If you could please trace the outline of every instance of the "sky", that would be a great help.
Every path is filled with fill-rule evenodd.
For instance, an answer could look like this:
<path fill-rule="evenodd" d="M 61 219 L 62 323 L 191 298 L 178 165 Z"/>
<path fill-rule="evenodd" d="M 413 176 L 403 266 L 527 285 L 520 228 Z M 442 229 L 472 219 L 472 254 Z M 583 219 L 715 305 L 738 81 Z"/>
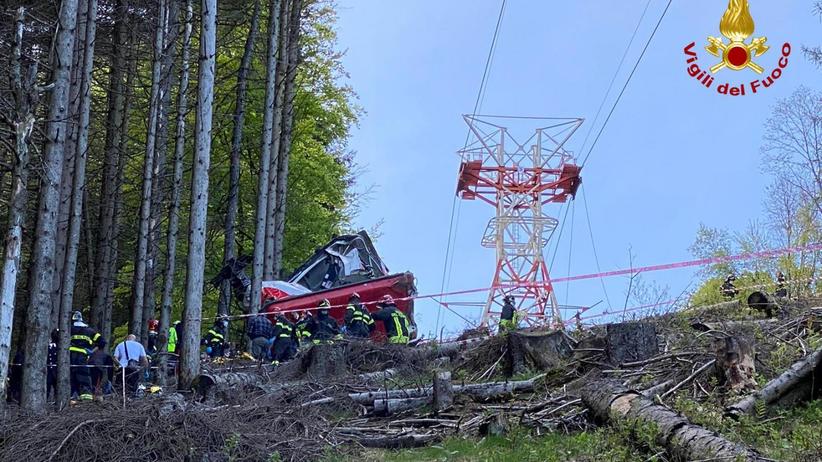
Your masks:
<path fill-rule="evenodd" d="M 793 45 L 787 68 L 770 88 L 738 98 L 715 92 L 719 83 L 748 83 L 761 77 L 749 70 L 719 72 L 710 90 L 688 75 L 684 48 L 693 41 L 703 69 L 719 61 L 704 51 L 708 36 L 719 36 L 719 22 L 728 4 L 723 0 L 675 0 L 666 15 L 582 173 L 590 225 L 589 229 L 581 194 L 571 206 L 561 240 L 554 239 L 546 253 L 549 260 L 558 246 L 551 276 L 558 277 L 598 272 L 594 248 L 602 271 L 692 259 L 688 249 L 701 223 L 740 232 L 760 214 L 770 170 L 761 160 L 762 128 L 775 103 L 803 85 L 819 90 L 822 72 L 803 57 L 800 46 L 822 44 L 822 22 L 812 14 L 812 0 L 767 1 L 750 0 L 757 36 L 767 36 L 771 50 L 756 60 L 768 73 L 777 67 L 783 42 Z M 392 272 L 413 271 L 420 294 L 437 294 L 443 286 L 443 271 L 460 158 L 456 153 L 464 145 L 467 129 L 461 114 L 472 113 L 501 3 L 497 0 L 339 0 L 338 45 L 347 52 L 342 60 L 365 113 L 349 144 L 363 170 L 359 188 L 376 187 L 355 224 L 366 229 L 381 222 L 377 248 Z M 573 153 L 580 150 L 588 130 L 600 130 L 605 114 L 592 123 L 643 11 L 648 8 L 603 112 L 609 111 L 667 4 L 667 0 L 597 0 L 563 1 L 508 0 L 480 113 L 520 116 L 581 117 L 587 121 L 567 146 Z M 480 240 L 494 209 L 479 201 L 457 201 L 452 263 L 444 284 L 446 291 L 489 287 L 494 271 L 495 250 L 481 247 Z M 556 285 L 559 302 L 588 307 L 608 298 L 613 309 L 624 308 L 628 278 L 598 280 Z M 416 301 L 416 318 L 422 335 L 446 335 L 461 331 L 467 323 L 429 299 Z M 644 274 L 645 281 L 669 287 L 674 297 L 700 282 L 692 269 Z M 481 314 L 479 308 L 455 307 L 461 315 L 475 323 Z M 479 302 L 486 294 L 450 297 L 450 301 Z M 609 309 L 604 300 L 592 312 Z M 549 211 L 561 220 L 559 206 Z"/>

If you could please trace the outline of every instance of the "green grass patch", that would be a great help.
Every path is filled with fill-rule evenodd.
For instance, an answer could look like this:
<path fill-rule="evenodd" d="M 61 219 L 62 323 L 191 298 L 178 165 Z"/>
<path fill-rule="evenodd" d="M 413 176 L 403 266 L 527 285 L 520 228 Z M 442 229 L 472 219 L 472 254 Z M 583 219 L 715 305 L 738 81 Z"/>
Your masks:
<path fill-rule="evenodd" d="M 349 460 L 366 461 L 410 462 L 425 461 L 459 462 L 478 461 L 498 462 L 505 461 L 584 462 L 626 462 L 640 460 L 655 460 L 632 449 L 622 437 L 608 429 L 603 429 L 570 435 L 553 433 L 540 436 L 534 435 L 526 429 L 517 429 L 505 437 L 489 437 L 480 439 L 450 438 L 437 445 L 425 448 L 395 451 L 369 450 L 348 459 L 344 456 L 329 457 L 328 461 L 341 462 Z"/>

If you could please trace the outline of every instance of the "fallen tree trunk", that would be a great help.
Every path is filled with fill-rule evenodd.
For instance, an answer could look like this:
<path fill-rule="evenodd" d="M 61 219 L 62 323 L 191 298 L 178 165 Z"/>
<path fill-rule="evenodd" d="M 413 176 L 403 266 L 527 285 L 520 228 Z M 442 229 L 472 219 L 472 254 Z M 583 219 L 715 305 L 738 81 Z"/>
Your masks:
<path fill-rule="evenodd" d="M 237 372 L 225 372 L 223 373 L 212 373 L 202 374 L 196 378 L 193 384 L 200 396 L 205 397 L 213 396 L 217 391 L 235 388 L 258 387 L 267 383 L 262 376 L 258 374 Z"/>
<path fill-rule="evenodd" d="M 459 341 L 437 344 L 431 347 L 429 352 L 425 355 L 431 357 L 450 355 L 469 348 L 483 342 L 491 337 L 484 336 L 486 337 L 478 337 Z"/>
<path fill-rule="evenodd" d="M 433 387 L 405 390 L 391 390 L 377 394 L 378 398 L 373 401 L 374 413 L 381 415 L 388 415 L 425 406 L 433 403 L 434 396 Z M 479 399 L 483 400 L 501 397 L 521 392 L 528 392 L 533 390 L 536 382 L 545 375 L 540 375 L 529 380 L 513 382 L 498 382 L 452 386 L 452 395 L 460 394 L 469 396 L 474 399 Z M 364 399 L 373 393 L 362 393 L 348 395 L 355 401 L 361 403 L 367 403 Z M 402 397 L 390 398 L 400 393 L 416 396 L 410 397 Z"/>
<path fill-rule="evenodd" d="M 454 395 L 461 394 L 466 394 L 480 398 L 507 393 L 531 391 L 534 387 L 536 382 L 544 376 L 544 373 L 531 379 L 523 381 L 503 382 L 494 382 L 474 384 L 458 385 L 453 385 L 452 390 Z M 368 392 L 354 393 L 349 394 L 349 398 L 354 401 L 361 404 L 368 404 L 376 400 L 417 398 L 429 396 L 433 396 L 433 387 L 431 386 L 417 388 L 390 390 L 380 390 Z"/>
<path fill-rule="evenodd" d="M 750 395 L 738 402 L 726 408 L 726 414 L 735 417 L 752 413 L 757 401 L 762 401 L 767 405 L 775 404 L 798 387 L 811 380 L 822 365 L 822 347 L 794 364 L 779 376 L 768 383 L 761 390 Z M 812 385 L 809 390 L 812 397 L 814 391 Z M 821 387 L 817 383 L 816 388 Z"/>
<path fill-rule="evenodd" d="M 609 421 L 616 421 L 631 425 L 655 425 L 656 441 L 665 447 L 676 460 L 726 460 L 767 461 L 755 451 L 727 440 L 717 433 L 690 423 L 686 418 L 663 406 L 657 405 L 639 393 L 625 388 L 620 383 L 609 380 L 600 380 L 587 383 L 580 390 L 580 396 L 583 401 L 599 418 Z"/>

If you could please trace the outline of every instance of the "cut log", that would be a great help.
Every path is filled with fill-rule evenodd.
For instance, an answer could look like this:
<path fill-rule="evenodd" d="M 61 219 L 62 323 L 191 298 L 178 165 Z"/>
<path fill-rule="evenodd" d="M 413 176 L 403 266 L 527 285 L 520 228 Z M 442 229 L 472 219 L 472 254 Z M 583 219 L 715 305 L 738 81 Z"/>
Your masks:
<path fill-rule="evenodd" d="M 394 376 L 398 373 L 398 369 L 387 369 L 387 370 L 368 373 L 361 374 L 357 377 L 364 381 L 373 381 L 378 382 L 383 381 Z"/>
<path fill-rule="evenodd" d="M 226 372 L 224 373 L 212 373 L 202 374 L 194 381 L 193 385 L 201 397 L 208 398 L 213 397 L 217 391 L 231 389 L 240 389 L 248 387 L 257 387 L 266 383 L 261 375 L 249 373 L 235 372 Z"/>
<path fill-rule="evenodd" d="M 726 337 L 718 342 L 720 343 L 717 349 L 715 367 L 720 386 L 725 386 L 730 392 L 740 392 L 746 390 L 752 390 L 756 388 L 755 373 L 755 352 L 753 346 L 747 341 L 741 338 L 733 337 Z"/>
<path fill-rule="evenodd" d="M 373 401 L 374 412 L 379 415 L 388 415 L 425 406 L 434 403 L 434 394 L 433 387 L 429 388 L 362 393 L 349 395 L 354 401 L 362 403 L 364 399 L 376 393 L 378 398 Z M 526 381 L 484 383 L 452 386 L 452 395 L 467 395 L 474 399 L 484 400 L 504 397 L 516 393 L 533 391 L 535 384 L 545 375 L 541 375 Z M 415 395 L 411 397 L 390 398 L 399 394 Z"/>
<path fill-rule="evenodd" d="M 481 343 L 490 337 L 484 336 L 457 341 L 438 344 L 434 345 L 426 355 L 428 357 L 434 357 L 450 355 L 466 350 Z"/>
<path fill-rule="evenodd" d="M 461 394 L 466 394 L 476 398 L 486 398 L 511 393 L 532 391 L 536 385 L 537 381 L 544 377 L 544 373 L 529 380 L 521 381 L 480 383 L 478 384 L 452 385 L 452 391 L 454 395 Z M 369 404 L 376 400 L 430 397 L 434 394 L 433 387 L 427 385 L 426 387 L 391 390 L 378 390 L 369 392 L 355 393 L 349 394 L 349 398 L 358 403 L 363 404 Z"/>
<path fill-rule="evenodd" d="M 753 450 L 727 440 L 717 433 L 690 423 L 686 418 L 663 406 L 657 405 L 639 393 L 627 389 L 617 382 L 609 380 L 598 380 L 589 382 L 580 389 L 580 396 L 585 404 L 601 419 L 631 426 L 652 425 L 655 429 L 655 440 L 665 447 L 676 460 L 726 460 L 763 461 L 767 460 Z"/>
<path fill-rule="evenodd" d="M 523 373 L 530 369 L 544 371 L 560 367 L 573 355 L 575 341 L 568 336 L 564 331 L 536 332 L 515 331 L 509 333 L 507 337 L 508 346 L 507 351 L 507 372 L 509 376 Z"/>
<path fill-rule="evenodd" d="M 379 399 L 374 401 L 373 405 L 375 414 L 383 416 L 386 416 L 409 410 L 416 409 L 431 404 L 433 400 L 433 396 L 425 396 L 427 397 L 413 398 L 389 399 Z"/>
<path fill-rule="evenodd" d="M 451 380 L 451 373 L 447 371 L 435 373 L 433 384 L 433 400 L 435 412 L 439 413 L 451 407 L 453 403 L 453 392 Z"/>
<path fill-rule="evenodd" d="M 655 325 L 644 322 L 626 322 L 624 323 L 610 324 L 606 325 L 606 354 L 612 364 L 618 364 L 645 360 L 657 356 L 659 352 Z"/>
<path fill-rule="evenodd" d="M 726 408 L 726 413 L 731 416 L 736 417 L 747 414 L 751 414 L 754 410 L 756 401 L 763 401 L 765 405 L 778 404 L 783 397 L 794 401 L 798 398 L 791 392 L 809 382 L 813 384 L 807 388 L 808 397 L 813 397 L 822 390 L 822 385 L 814 380 L 822 367 L 822 347 L 794 364 L 778 377 L 769 382 L 759 391 L 748 396 L 736 403 Z"/>

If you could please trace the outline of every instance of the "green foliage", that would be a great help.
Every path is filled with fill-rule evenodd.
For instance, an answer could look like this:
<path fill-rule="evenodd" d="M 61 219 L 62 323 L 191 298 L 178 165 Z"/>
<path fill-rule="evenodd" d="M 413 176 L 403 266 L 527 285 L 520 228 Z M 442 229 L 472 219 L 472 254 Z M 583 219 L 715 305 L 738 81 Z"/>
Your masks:
<path fill-rule="evenodd" d="M 737 279 L 734 284 L 739 291 L 735 299 L 739 301 L 741 307 L 747 307 L 747 299 L 750 294 L 755 291 L 763 291 L 772 293 L 775 287 L 775 281 L 769 274 L 762 272 L 744 273 L 737 275 Z M 691 297 L 690 302 L 690 307 L 697 307 L 716 304 L 721 302 L 730 301 L 721 292 L 721 287 L 725 279 L 726 275 L 722 275 L 708 279 L 695 291 Z M 740 314 L 747 313 L 747 308 Z"/>
<path fill-rule="evenodd" d="M 350 228 L 352 218 L 356 213 L 359 198 L 353 192 L 356 185 L 356 166 L 347 145 L 351 127 L 356 124 L 362 111 L 355 103 L 356 95 L 347 83 L 335 32 L 336 13 L 333 4 L 321 2 L 308 5 L 304 14 L 301 59 L 297 73 L 291 158 L 289 167 L 283 265 L 285 276 L 328 240 Z M 228 205 L 230 157 L 238 70 L 249 25 L 247 5 L 228 5 L 221 12 L 222 21 L 218 27 L 217 72 L 219 85 L 215 87 L 205 276 L 207 281 L 223 266 L 224 218 Z M 245 256 L 253 252 L 253 242 L 265 90 L 265 56 L 268 3 L 264 1 L 249 79 L 240 166 L 239 211 L 235 230 L 237 253 Z M 114 326 L 124 326 L 129 319 L 134 253 L 137 240 L 137 226 L 148 114 L 148 88 L 135 90 L 129 133 L 128 161 L 125 169 L 123 218 L 113 316 Z M 172 312 L 172 321 L 181 318 L 184 300 L 190 191 L 191 137 L 187 136 L 177 257 Z M 188 134 L 193 129 L 195 111 L 197 34 L 193 40 L 189 111 L 186 120 Z M 156 281 L 157 301 L 164 277 L 167 201 L 161 213 L 161 238 Z M 209 285 L 204 289 L 203 318 L 216 315 L 218 291 Z M 170 173 L 175 129 L 176 95 L 172 95 L 166 165 Z M 141 60 L 137 66 L 136 82 L 150 82 L 151 60 Z M 97 130 L 104 134 L 106 118 L 104 113 L 93 121 Z M 104 150 L 101 141 L 91 148 L 99 154 Z M 120 327 L 116 337 L 124 336 L 124 327 Z M 91 155 L 90 162 L 94 163 L 100 155 Z M 105 90 L 106 80 L 96 83 Z M 211 322 L 204 321 L 202 327 L 207 330 Z M 89 188 L 95 195 L 99 186 Z"/>

